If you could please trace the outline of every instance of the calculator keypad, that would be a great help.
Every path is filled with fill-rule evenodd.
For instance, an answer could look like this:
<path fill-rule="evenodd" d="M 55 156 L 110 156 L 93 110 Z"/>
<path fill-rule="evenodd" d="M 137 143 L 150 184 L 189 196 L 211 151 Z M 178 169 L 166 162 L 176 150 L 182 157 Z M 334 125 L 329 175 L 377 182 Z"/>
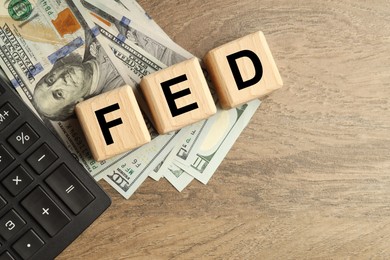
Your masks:
<path fill-rule="evenodd" d="M 10 87 L 6 87 L 0 79 L 0 235 L 0 260 L 43 259 L 53 259 L 103 212 L 111 204 L 108 197 L 69 152 L 29 109 Z"/>

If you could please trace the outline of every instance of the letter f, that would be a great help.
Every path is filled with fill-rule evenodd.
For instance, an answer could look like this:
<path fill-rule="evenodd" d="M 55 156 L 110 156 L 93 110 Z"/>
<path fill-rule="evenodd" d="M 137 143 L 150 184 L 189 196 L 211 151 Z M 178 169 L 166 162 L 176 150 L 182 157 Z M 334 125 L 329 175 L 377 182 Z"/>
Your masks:
<path fill-rule="evenodd" d="M 106 144 L 107 145 L 114 144 L 113 139 L 110 132 L 110 128 L 114 127 L 123 123 L 121 118 L 118 118 L 112 121 L 107 122 L 104 115 L 114 111 L 119 110 L 120 108 L 118 103 L 109 106 L 96 111 L 95 112 L 99 125 L 105 140 Z"/>

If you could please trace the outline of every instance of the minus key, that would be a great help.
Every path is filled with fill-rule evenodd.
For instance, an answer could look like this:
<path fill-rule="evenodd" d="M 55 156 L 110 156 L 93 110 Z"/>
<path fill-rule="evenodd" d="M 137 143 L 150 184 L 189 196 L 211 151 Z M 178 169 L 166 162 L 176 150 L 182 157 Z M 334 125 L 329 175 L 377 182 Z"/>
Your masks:
<path fill-rule="evenodd" d="M 56 161 L 58 157 L 47 144 L 43 144 L 27 158 L 27 162 L 38 174 L 42 174 L 44 170 L 45 170 L 52 164 Z"/>

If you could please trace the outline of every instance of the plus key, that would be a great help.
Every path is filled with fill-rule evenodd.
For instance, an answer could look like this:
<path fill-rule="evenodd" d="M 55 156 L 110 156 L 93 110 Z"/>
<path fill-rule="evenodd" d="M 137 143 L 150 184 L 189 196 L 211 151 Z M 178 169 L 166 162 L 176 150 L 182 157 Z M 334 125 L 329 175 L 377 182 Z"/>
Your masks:
<path fill-rule="evenodd" d="M 60 231 L 64 226 L 70 222 L 69 218 L 61 209 L 42 189 L 43 188 L 38 187 L 33 190 L 22 202 L 21 204 L 47 232 L 52 237 Z"/>

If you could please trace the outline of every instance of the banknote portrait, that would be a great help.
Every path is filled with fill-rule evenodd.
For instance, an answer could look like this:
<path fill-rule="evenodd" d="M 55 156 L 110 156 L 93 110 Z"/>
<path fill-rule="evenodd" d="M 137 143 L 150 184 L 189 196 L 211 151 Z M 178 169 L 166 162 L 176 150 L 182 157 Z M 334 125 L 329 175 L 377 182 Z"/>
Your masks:
<path fill-rule="evenodd" d="M 125 83 L 108 57 L 103 49 L 96 40 L 89 36 L 85 40 L 86 44 L 84 57 L 78 54 L 71 53 L 57 60 L 50 71 L 36 84 L 33 94 L 33 104 L 39 114 L 44 117 L 56 121 L 63 121 L 70 117 L 74 114 L 74 108 L 76 104 L 88 98 L 123 85 Z"/>

